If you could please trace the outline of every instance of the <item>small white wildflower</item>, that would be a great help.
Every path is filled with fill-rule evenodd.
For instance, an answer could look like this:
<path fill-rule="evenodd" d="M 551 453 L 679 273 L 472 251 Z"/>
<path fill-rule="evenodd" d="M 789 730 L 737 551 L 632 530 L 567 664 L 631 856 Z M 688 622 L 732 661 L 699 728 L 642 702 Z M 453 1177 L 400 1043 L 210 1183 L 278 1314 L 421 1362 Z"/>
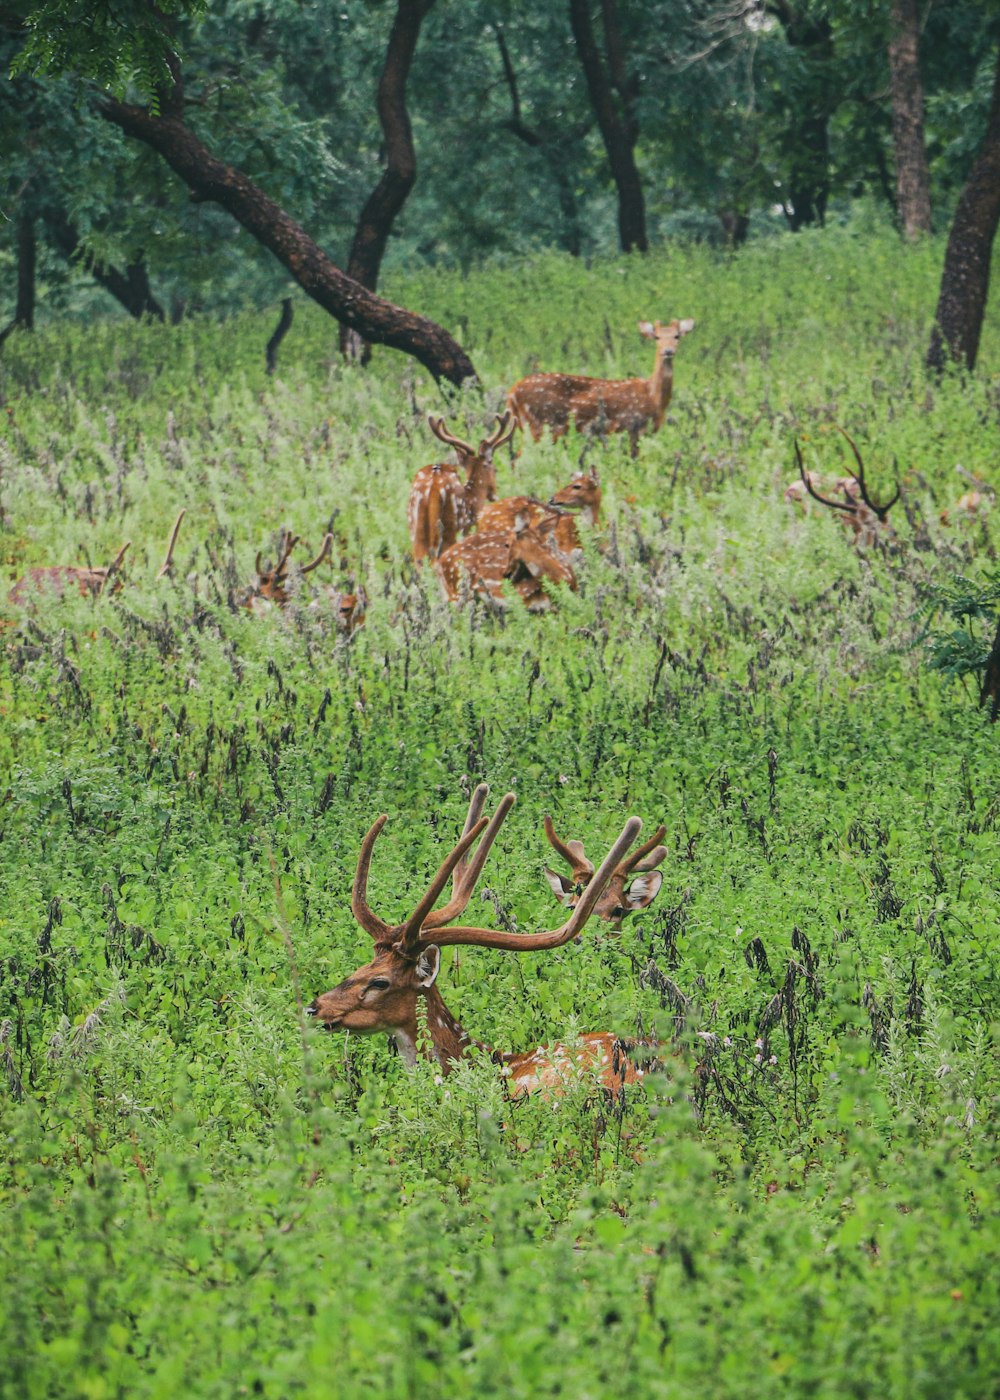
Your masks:
<path fill-rule="evenodd" d="M 762 1038 L 757 1038 L 754 1043 L 755 1048 L 762 1051 L 764 1043 Z"/>
<path fill-rule="evenodd" d="M 777 1055 L 772 1054 L 769 1059 L 768 1063 L 773 1066 L 778 1064 Z"/>
<path fill-rule="evenodd" d="M 758 1052 L 754 1058 L 754 1062 L 757 1066 L 762 1064 L 762 1055 Z"/>
<path fill-rule="evenodd" d="M 732 1043 L 732 1038 L 726 1035 L 723 1039 L 723 1046 L 727 1048 L 731 1047 Z"/>

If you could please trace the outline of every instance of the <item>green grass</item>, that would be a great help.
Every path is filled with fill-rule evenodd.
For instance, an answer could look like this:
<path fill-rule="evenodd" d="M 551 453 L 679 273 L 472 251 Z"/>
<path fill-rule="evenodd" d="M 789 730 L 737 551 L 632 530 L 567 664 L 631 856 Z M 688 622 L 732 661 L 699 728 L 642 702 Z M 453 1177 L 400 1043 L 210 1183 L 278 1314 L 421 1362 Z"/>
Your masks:
<path fill-rule="evenodd" d="M 6 606 L 0 681 L 0 1255 L 2 1396 L 682 1396 L 983 1397 L 1000 1371 L 996 1148 L 998 975 L 996 736 L 968 692 L 927 668 L 921 609 L 928 588 L 992 564 L 992 524 L 941 527 L 937 514 L 965 489 L 956 464 L 995 480 L 997 329 L 988 324 L 976 378 L 928 383 L 921 368 L 942 248 L 903 249 L 890 234 L 844 229 L 749 248 L 731 261 L 688 250 L 585 266 L 554 255 L 461 278 L 423 274 L 386 290 L 462 333 L 484 387 L 448 398 L 404 358 L 382 351 L 366 374 L 339 365 L 330 321 L 301 306 L 274 381 L 262 372 L 270 317 L 169 328 L 100 323 L 11 338 L 0 363 L 0 557 L 9 580 L 42 563 L 106 562 L 131 538 L 126 586 L 115 596 Z M 297 1008 L 370 956 L 348 904 L 359 839 L 378 811 L 391 816 L 372 865 L 372 906 L 394 920 L 411 907 L 461 824 L 471 783 L 518 794 L 472 906 L 475 920 L 544 928 L 560 913 L 542 878 L 545 812 L 594 855 L 631 811 L 669 828 L 663 892 L 617 939 L 591 926 L 580 944 L 539 956 L 447 951 L 440 984 L 448 1004 L 478 1038 L 514 1050 L 586 1030 L 654 1031 L 672 1049 L 647 1092 L 612 1105 L 587 1083 L 558 1103 L 506 1101 L 491 1061 L 473 1058 L 441 1084 L 428 1064 L 407 1072 L 383 1042 L 309 1034 Z M 415 469 L 439 455 L 423 415 L 443 411 L 460 435 L 478 436 L 514 379 L 536 366 L 614 375 L 649 372 L 638 318 L 695 317 L 680 351 L 669 421 L 633 463 L 624 444 L 542 443 L 501 464 L 501 491 L 552 491 L 585 459 L 601 468 L 609 531 L 554 615 L 451 610 L 408 560 L 404 505 Z M 903 479 L 898 546 L 859 558 L 836 520 L 783 504 L 797 432 L 812 465 L 847 464 L 835 421 L 857 438 L 879 495 Z M 315 546 L 332 518 L 336 561 L 282 612 L 256 618 L 231 603 L 286 523 Z M 336 634 L 323 583 L 364 585 L 369 617 L 350 642 Z M 175 582 L 155 579 L 173 516 L 187 506 Z"/>

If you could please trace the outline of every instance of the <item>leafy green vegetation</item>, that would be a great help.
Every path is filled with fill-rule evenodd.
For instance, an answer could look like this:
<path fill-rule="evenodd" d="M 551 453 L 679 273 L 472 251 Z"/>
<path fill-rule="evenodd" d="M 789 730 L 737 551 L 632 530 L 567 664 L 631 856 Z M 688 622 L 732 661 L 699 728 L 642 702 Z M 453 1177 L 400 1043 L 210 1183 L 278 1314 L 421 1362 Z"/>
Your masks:
<path fill-rule="evenodd" d="M 421 273 L 388 291 L 461 333 L 487 387 L 447 399 L 411 362 L 381 351 L 367 373 L 339 362 L 322 312 L 302 310 L 272 381 L 263 372 L 270 316 L 214 324 L 61 326 L 8 340 L 0 367 L 0 557 L 10 582 L 33 566 L 106 562 L 131 538 L 123 588 L 98 599 L 46 595 L 4 608 L 0 678 L 0 1262 L 0 1396 L 557 1396 L 984 1396 L 1000 1371 L 996 1139 L 998 974 L 996 729 L 959 687 L 925 664 L 924 601 L 994 555 L 989 515 L 944 526 L 938 516 L 963 490 L 953 468 L 992 479 L 997 387 L 986 378 L 925 379 L 922 366 L 940 252 L 858 222 L 720 258 L 698 249 L 583 264 L 555 254 L 463 276 Z M 515 1050 L 593 1029 L 657 1036 L 665 1052 L 645 1091 L 611 1103 L 586 1082 L 559 1101 L 509 1100 L 488 1056 L 473 1056 L 442 1081 L 429 1063 L 408 1072 L 384 1042 L 313 1033 L 301 1006 L 370 956 L 351 914 L 348 890 L 361 834 L 380 810 L 391 818 L 372 865 L 371 904 L 390 918 L 411 907 L 461 825 L 471 784 L 518 796 L 484 874 L 475 919 L 538 929 L 559 915 L 543 877 L 545 812 L 595 854 L 631 811 L 668 827 L 664 890 L 617 938 L 591 925 L 580 943 L 537 957 L 446 949 L 440 984 L 449 1005 L 476 1037 Z M 679 354 L 669 420 L 633 463 L 625 443 L 541 442 L 500 463 L 501 491 L 552 491 L 584 460 L 600 466 L 607 528 L 556 613 L 449 608 L 409 560 L 404 509 L 413 472 L 439 454 L 423 415 L 442 411 L 461 436 L 478 437 L 513 381 L 535 365 L 619 376 L 649 371 L 638 318 L 695 317 Z M 784 503 L 796 432 L 823 471 L 848 465 L 837 422 L 860 443 L 874 492 L 903 481 L 897 543 L 859 555 L 833 514 Z M 238 605 L 258 549 L 272 555 L 283 524 L 315 546 L 331 525 L 335 567 L 309 577 L 286 609 L 256 616 Z M 337 632 L 324 583 L 367 592 L 367 621 L 350 639 Z M 156 579 L 174 515 L 187 507 L 173 579 Z M 997 363 L 996 325 L 983 335 L 982 365 Z"/>

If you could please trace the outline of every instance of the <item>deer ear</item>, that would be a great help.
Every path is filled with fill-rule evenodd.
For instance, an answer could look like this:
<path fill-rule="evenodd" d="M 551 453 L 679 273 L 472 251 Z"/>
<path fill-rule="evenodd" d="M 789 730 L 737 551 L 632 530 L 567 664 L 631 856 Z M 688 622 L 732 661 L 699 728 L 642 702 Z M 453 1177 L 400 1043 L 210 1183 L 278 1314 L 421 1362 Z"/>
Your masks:
<path fill-rule="evenodd" d="M 551 889 L 560 903 L 567 907 L 572 907 L 572 901 L 576 888 L 572 881 L 546 867 L 544 873 Z"/>
<path fill-rule="evenodd" d="M 661 887 L 663 877 L 661 871 L 650 871 L 639 875 L 633 880 L 624 897 L 624 902 L 631 911 L 647 907 L 657 895 Z"/>
<path fill-rule="evenodd" d="M 690 332 L 694 329 L 695 323 L 694 319 L 684 319 L 679 321 L 679 334 L 684 335 Z"/>
<path fill-rule="evenodd" d="M 643 321 L 638 323 L 639 332 L 644 338 L 655 339 L 655 329 L 651 322 Z"/>
<path fill-rule="evenodd" d="M 436 980 L 440 967 L 441 954 L 439 946 L 431 944 L 422 950 L 416 964 L 415 973 L 415 978 L 419 986 L 426 989 L 430 988 Z"/>

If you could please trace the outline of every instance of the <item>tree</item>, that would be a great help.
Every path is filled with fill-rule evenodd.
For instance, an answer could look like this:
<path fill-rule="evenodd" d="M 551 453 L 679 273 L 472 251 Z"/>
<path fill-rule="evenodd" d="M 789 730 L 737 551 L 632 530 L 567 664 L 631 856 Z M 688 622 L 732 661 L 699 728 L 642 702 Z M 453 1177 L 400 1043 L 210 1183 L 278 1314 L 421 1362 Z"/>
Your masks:
<path fill-rule="evenodd" d="M 916 0 L 891 0 L 890 33 L 888 48 L 892 100 L 893 140 L 895 153 L 897 214 L 904 237 L 910 242 L 931 230 L 930 180 L 924 135 L 924 101 L 918 54 L 919 30 Z"/>
<path fill-rule="evenodd" d="M 970 370 L 975 366 L 984 314 L 988 296 L 992 248 L 1000 216 L 1000 54 L 999 50 L 985 135 L 957 205 L 947 245 L 934 326 L 926 361 L 929 369 L 940 373 L 949 360 Z"/>
<path fill-rule="evenodd" d="M 781 97 L 788 116 L 783 144 L 787 165 L 787 194 L 783 201 L 789 228 L 794 231 L 813 223 L 823 224 L 830 191 L 830 157 L 829 122 L 839 102 L 833 70 L 834 51 L 832 22 L 828 16 L 811 8 L 804 0 L 795 5 L 788 0 L 768 0 L 767 9 L 781 24 L 787 43 L 799 56 L 798 70 Z"/>
<path fill-rule="evenodd" d="M 571 26 L 594 112 L 600 129 L 618 196 L 618 216 L 620 244 L 623 251 L 648 251 L 643 189 L 635 159 L 639 128 L 635 110 L 637 87 L 635 75 L 628 72 L 616 0 L 601 0 L 605 52 L 603 58 L 596 42 L 590 11 L 590 0 L 569 0 Z"/>

